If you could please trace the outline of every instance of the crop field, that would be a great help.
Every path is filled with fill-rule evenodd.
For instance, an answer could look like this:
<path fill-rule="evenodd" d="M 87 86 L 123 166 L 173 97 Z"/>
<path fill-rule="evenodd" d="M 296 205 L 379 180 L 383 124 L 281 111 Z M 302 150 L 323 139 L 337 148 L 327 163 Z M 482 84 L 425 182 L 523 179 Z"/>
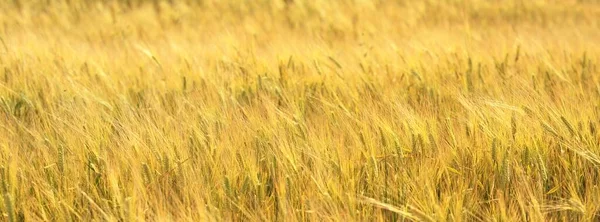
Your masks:
<path fill-rule="evenodd" d="M 600 221 L 600 1 L 591 0 L 1 0 L 0 13 L 0 221 L 470 221 Z"/>

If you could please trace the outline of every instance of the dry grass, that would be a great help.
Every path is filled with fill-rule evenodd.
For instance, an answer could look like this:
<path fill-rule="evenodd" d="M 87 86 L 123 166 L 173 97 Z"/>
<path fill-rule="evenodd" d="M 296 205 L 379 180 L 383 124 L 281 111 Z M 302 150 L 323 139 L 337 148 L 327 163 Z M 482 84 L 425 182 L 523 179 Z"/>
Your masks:
<path fill-rule="evenodd" d="M 459 221 L 503 221 L 600 220 L 600 60 L 600 1 L 526 0 L 431 0 L 415 1 L 339 0 L 249 1 L 227 0 L 181 1 L 101 0 L 13 0 L 0 3 L 0 165 L 2 221 L 210 221 L 214 220 L 263 221 L 377 221 L 388 220 Z"/>

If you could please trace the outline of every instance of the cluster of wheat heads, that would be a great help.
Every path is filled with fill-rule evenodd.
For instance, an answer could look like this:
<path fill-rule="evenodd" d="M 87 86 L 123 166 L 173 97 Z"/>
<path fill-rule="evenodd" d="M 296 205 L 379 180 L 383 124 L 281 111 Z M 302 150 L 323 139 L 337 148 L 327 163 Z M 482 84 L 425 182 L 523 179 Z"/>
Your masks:
<path fill-rule="evenodd" d="M 210 221 L 214 220 L 263 221 L 501 221 L 598 220 L 600 216 L 600 67 L 600 5 L 597 1 L 521 0 L 430 0 L 416 1 L 337 0 L 251 1 L 225 0 L 184 1 L 98 0 L 5 0 L 0 5 L 0 221 Z"/>

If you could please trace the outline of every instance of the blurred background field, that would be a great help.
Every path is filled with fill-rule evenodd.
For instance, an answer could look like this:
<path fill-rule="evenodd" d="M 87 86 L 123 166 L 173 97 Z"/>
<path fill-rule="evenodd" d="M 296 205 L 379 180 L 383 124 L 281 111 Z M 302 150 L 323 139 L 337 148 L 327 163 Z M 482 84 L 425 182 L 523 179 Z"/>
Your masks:
<path fill-rule="evenodd" d="M 0 3 L 0 139 L 1 221 L 432 221 L 600 221 L 600 95 L 600 1 L 590 0 L 445 0 L 316 0 L 312 1 L 294 0 L 196 0 L 7 0 Z"/>

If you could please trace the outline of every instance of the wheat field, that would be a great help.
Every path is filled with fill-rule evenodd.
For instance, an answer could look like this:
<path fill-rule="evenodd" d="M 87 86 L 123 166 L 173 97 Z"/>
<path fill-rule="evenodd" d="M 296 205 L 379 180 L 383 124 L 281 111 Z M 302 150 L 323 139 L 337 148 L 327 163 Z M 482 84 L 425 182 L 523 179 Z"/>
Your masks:
<path fill-rule="evenodd" d="M 5 0 L 0 3 L 0 176 L 1 186 L 0 221 L 493 221 L 600 221 L 600 2 L 593 0 L 175 0 Z"/>

